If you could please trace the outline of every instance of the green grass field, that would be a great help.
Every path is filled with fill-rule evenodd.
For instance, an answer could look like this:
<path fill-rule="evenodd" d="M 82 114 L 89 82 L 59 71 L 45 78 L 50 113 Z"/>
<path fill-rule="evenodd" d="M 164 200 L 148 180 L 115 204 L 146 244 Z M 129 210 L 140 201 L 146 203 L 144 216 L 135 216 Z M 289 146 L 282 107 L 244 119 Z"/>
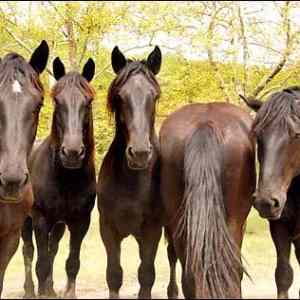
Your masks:
<path fill-rule="evenodd" d="M 252 278 L 252 283 L 248 278 L 244 278 L 243 283 L 243 295 L 247 298 L 272 298 L 276 297 L 276 288 L 274 280 L 274 271 L 276 260 L 275 250 L 270 237 L 267 222 L 259 217 L 257 213 L 253 210 L 248 219 L 247 230 L 243 245 L 243 254 L 248 264 L 247 269 Z M 82 247 L 81 258 L 81 267 L 77 281 L 78 285 L 77 289 L 79 298 L 103 298 L 107 297 L 108 293 L 105 280 L 106 256 L 104 248 L 99 236 L 98 215 L 96 207 L 93 212 L 92 222 L 88 233 Z M 122 263 L 124 274 L 124 279 L 123 286 L 121 290 L 121 297 L 128 298 L 136 298 L 138 289 L 137 272 L 139 261 L 137 244 L 133 238 L 129 237 L 122 243 Z M 17 298 L 22 297 L 23 293 L 24 271 L 22 254 L 21 250 L 22 242 L 21 242 L 17 253 L 12 260 L 8 268 L 5 281 L 3 298 Z M 166 292 L 169 276 L 169 270 L 164 240 L 162 238 L 156 260 L 156 281 L 153 290 L 153 296 L 159 298 L 166 298 Z M 54 277 L 55 283 L 55 287 L 58 292 L 62 291 L 66 282 L 66 277 L 64 268 L 66 259 L 68 254 L 68 234 L 66 234 L 61 244 L 55 263 Z M 298 265 L 293 254 L 292 257 L 292 263 L 294 270 L 294 283 L 291 289 L 290 296 L 294 298 L 298 296 L 298 290 L 300 285 Z M 180 278 L 180 268 L 178 263 L 178 278 Z"/>

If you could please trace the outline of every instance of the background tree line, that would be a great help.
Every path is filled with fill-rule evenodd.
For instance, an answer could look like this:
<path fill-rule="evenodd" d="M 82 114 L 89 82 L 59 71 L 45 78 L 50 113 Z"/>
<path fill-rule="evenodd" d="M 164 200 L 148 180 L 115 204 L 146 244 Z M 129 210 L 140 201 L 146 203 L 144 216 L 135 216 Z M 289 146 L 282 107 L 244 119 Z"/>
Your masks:
<path fill-rule="evenodd" d="M 300 3 L 296 1 L 250 2 L 234 1 L 170 2 L 67 2 L 44 1 L 38 2 L 29 1 L 22 3 L 9 1 L 0 3 L 0 57 L 13 50 L 27 58 L 34 48 L 42 39 L 46 39 L 49 44 L 51 52 L 47 71 L 41 78 L 48 92 L 54 81 L 52 74 L 52 60 L 59 55 L 69 70 L 79 70 L 90 56 L 96 61 L 96 74 L 92 83 L 97 93 L 94 105 L 95 134 L 97 151 L 97 162 L 99 163 L 110 142 L 114 129 L 105 107 L 107 90 L 114 75 L 110 65 L 110 55 L 112 47 L 117 44 L 128 57 L 145 57 L 152 50 L 154 45 L 159 45 L 163 53 L 163 63 L 159 78 L 162 90 L 162 96 L 158 105 L 158 127 L 164 117 L 184 104 L 196 102 L 225 101 L 242 105 L 239 99 L 239 94 L 264 99 L 270 93 L 287 86 L 299 83 L 300 51 Z M 49 131 L 53 107 L 48 94 L 40 116 L 39 137 L 44 137 Z"/>

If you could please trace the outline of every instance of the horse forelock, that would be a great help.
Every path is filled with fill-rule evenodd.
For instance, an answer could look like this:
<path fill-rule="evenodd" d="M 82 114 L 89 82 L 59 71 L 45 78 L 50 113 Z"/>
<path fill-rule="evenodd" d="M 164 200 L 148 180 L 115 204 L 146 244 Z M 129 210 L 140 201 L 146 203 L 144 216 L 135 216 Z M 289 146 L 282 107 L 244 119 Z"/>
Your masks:
<path fill-rule="evenodd" d="M 160 87 L 154 75 L 148 68 L 144 59 L 140 61 L 131 59 L 127 61 L 127 64 L 120 72 L 112 82 L 110 86 L 108 91 L 107 102 L 107 108 L 110 113 L 114 113 L 116 109 L 115 97 L 119 92 L 122 87 L 128 80 L 132 76 L 138 74 L 143 74 L 145 77 L 152 85 L 155 89 L 157 93 L 159 99 L 160 93 Z"/>
<path fill-rule="evenodd" d="M 43 95 L 44 90 L 38 75 L 35 71 L 25 59 L 20 55 L 16 53 L 8 53 L 2 60 L 0 64 L 0 88 L 5 89 L 11 86 L 13 92 L 18 92 L 19 94 L 22 90 L 22 87 L 26 85 L 30 88 L 33 88 Z"/>
<path fill-rule="evenodd" d="M 54 98 L 59 94 L 65 89 L 70 89 L 69 93 L 71 93 L 73 87 L 75 87 L 79 89 L 82 94 L 83 94 L 91 101 L 94 99 L 95 95 L 95 91 L 91 85 L 89 83 L 80 73 L 76 72 L 69 72 L 69 73 L 62 77 L 53 87 L 51 92 L 51 96 Z"/>
<path fill-rule="evenodd" d="M 259 110 L 253 123 L 252 130 L 256 136 L 259 136 L 266 127 L 274 127 L 278 126 L 282 128 L 286 128 L 290 129 L 292 124 L 296 122 L 300 124 L 300 87 L 292 87 L 279 92 L 272 95 L 268 99 Z"/>

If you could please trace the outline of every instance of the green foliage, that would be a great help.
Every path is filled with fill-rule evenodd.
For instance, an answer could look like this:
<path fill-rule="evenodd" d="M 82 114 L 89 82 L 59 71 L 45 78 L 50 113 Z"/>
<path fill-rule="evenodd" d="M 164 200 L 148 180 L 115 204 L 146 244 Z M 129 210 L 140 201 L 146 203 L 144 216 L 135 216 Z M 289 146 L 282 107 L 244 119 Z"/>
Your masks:
<path fill-rule="evenodd" d="M 115 76 L 110 65 L 110 50 L 104 47 L 105 43 L 114 37 L 119 45 L 126 41 L 129 46 L 123 50 L 128 55 L 127 50 L 144 49 L 145 53 L 138 56 L 145 59 L 156 42 L 156 36 L 166 37 L 165 41 L 159 43 L 163 52 L 163 62 L 161 71 L 158 77 L 163 93 L 157 107 L 157 129 L 165 117 L 183 105 L 196 102 L 225 101 L 244 106 L 239 99 L 237 87 L 243 87 L 246 95 L 250 94 L 256 88 L 263 78 L 270 74 L 271 69 L 260 65 L 236 63 L 236 59 L 243 36 L 239 26 L 238 12 L 244 12 L 246 31 L 254 37 L 259 36 L 266 49 L 270 48 L 270 33 L 264 31 L 264 26 L 270 23 L 258 22 L 253 14 L 246 15 L 247 9 L 241 3 L 227 2 L 181 2 L 175 5 L 170 2 L 84 2 L 58 2 L 54 1 L 36 2 L 29 1 L 24 3 L 10 1 L 0 3 L 0 40 L 1 44 L 0 57 L 13 50 L 29 59 L 33 49 L 45 38 L 50 46 L 50 57 L 47 70 L 41 78 L 47 92 L 41 113 L 38 134 L 39 139 L 45 137 L 49 132 L 52 120 L 53 104 L 49 92 L 55 81 L 51 75 L 53 58 L 60 56 L 68 71 L 72 69 L 80 71 L 90 56 L 96 61 L 96 73 L 92 83 L 96 91 L 96 97 L 93 104 L 95 138 L 97 151 L 96 160 L 100 163 L 112 140 L 114 131 L 113 118 L 109 116 L 106 110 L 106 98 L 108 87 Z M 263 98 L 270 92 L 292 84 L 297 84 L 299 64 L 292 64 L 279 73 L 259 96 Z M 214 53 L 213 62 L 207 59 L 199 60 L 190 60 L 183 56 L 185 47 L 169 45 L 168 37 L 182 41 L 190 41 L 190 45 L 198 54 L 211 46 Z M 219 48 L 225 41 L 226 47 L 222 53 L 229 59 L 221 63 Z M 214 25 L 211 37 L 209 34 L 209 24 Z M 290 51 L 295 50 L 298 44 L 294 43 Z M 130 44 L 133 40 L 137 41 L 131 48 Z M 298 34 L 296 30 L 293 36 L 295 40 Z M 167 54 L 164 50 L 173 50 Z M 219 76 L 223 80 L 221 85 Z"/>

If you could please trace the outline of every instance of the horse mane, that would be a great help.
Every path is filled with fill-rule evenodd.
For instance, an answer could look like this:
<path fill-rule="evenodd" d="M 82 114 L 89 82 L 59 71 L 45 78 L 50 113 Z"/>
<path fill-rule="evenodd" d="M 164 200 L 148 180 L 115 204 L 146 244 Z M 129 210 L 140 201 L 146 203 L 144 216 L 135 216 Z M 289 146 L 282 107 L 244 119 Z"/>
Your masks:
<path fill-rule="evenodd" d="M 65 88 L 69 86 L 70 87 L 75 85 L 85 96 L 91 100 L 93 100 L 95 96 L 95 91 L 85 78 L 79 73 L 77 72 L 70 72 L 65 75 L 59 80 L 57 82 L 53 87 L 51 92 L 51 96 L 54 98 L 55 97 Z"/>
<path fill-rule="evenodd" d="M 130 77 L 136 74 L 141 73 L 146 77 L 149 82 L 153 85 L 156 90 L 159 98 L 161 92 L 160 87 L 154 75 L 148 68 L 145 60 L 141 60 L 129 59 L 126 65 L 120 72 L 112 82 L 110 86 L 108 91 L 107 102 L 107 108 L 110 113 L 114 113 L 116 110 L 116 103 L 114 100 L 120 89 L 126 82 Z"/>
<path fill-rule="evenodd" d="M 290 129 L 293 122 L 300 122 L 300 86 L 292 86 L 282 90 L 271 95 L 258 111 L 252 127 L 252 129 L 256 136 L 260 135 L 265 128 L 269 126 L 278 126 Z"/>

